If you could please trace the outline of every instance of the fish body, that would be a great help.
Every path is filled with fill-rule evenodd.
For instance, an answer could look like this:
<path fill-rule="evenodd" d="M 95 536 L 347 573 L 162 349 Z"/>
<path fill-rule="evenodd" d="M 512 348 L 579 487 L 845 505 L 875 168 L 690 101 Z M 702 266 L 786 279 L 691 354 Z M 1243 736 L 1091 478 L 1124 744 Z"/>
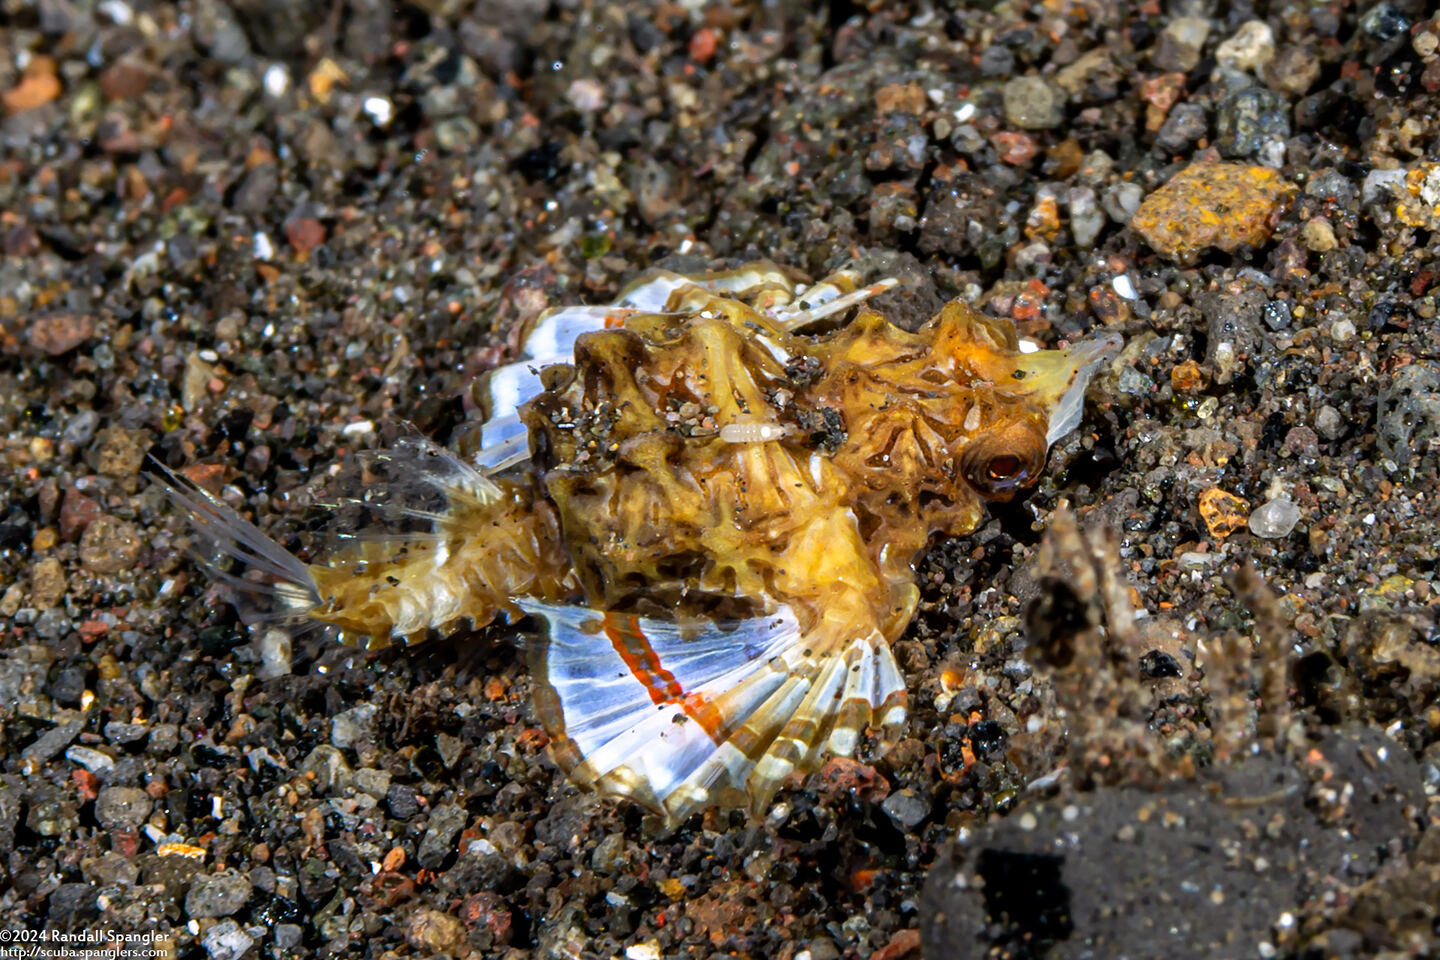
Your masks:
<path fill-rule="evenodd" d="M 233 557 L 262 572 L 259 585 L 213 566 L 214 574 L 251 599 L 251 616 L 330 626 L 348 641 L 371 647 L 496 618 L 531 615 L 546 622 L 548 636 L 530 645 L 537 708 L 559 765 L 579 784 L 636 800 L 663 814 L 670 826 L 709 804 L 746 804 L 758 814 L 791 772 L 813 770 L 827 752 L 850 756 L 867 726 L 895 733 L 905 715 L 906 687 L 891 650 L 917 609 L 913 563 L 932 536 L 968 534 L 980 524 L 986 500 L 1005 499 L 1039 479 L 1049 443 L 1078 423 L 1086 381 L 1120 342 L 1105 334 L 1064 350 L 1021 352 L 1012 326 L 954 301 L 920 329 L 908 333 L 861 304 L 893 282 L 861 287 L 843 271 L 805 289 L 771 263 L 700 276 L 654 273 L 629 287 L 613 305 L 549 310 L 522 337 L 522 359 L 484 375 L 470 390 L 482 414 L 445 449 L 417 438 L 371 456 L 376 486 L 428 490 L 430 504 L 400 507 L 399 514 L 430 529 L 355 540 L 319 564 L 303 565 L 222 504 L 172 481 L 170 490 L 215 555 Z M 817 335 L 806 329 L 858 306 L 850 323 Z"/>

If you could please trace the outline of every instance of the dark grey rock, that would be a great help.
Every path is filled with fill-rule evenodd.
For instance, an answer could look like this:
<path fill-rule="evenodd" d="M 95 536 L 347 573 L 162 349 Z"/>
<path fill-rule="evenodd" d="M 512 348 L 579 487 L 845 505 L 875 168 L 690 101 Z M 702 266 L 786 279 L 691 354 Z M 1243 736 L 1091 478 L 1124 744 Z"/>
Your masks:
<path fill-rule="evenodd" d="M 933 804 L 929 798 L 907 788 L 891 793 L 882 803 L 882 808 L 897 825 L 907 829 L 916 827 L 929 816 Z"/>
<path fill-rule="evenodd" d="M 22 751 L 22 758 L 38 764 L 44 763 L 60 753 L 77 737 L 84 728 L 84 720 L 70 720 L 58 724 L 49 730 Z"/>
<path fill-rule="evenodd" d="M 1381 452 L 1400 467 L 1405 467 L 1416 454 L 1423 453 L 1429 445 L 1440 439 L 1440 365 L 1432 361 L 1419 361 L 1402 368 L 1383 385 L 1379 397 L 1377 416 L 1377 443 Z"/>
<path fill-rule="evenodd" d="M 1250 287 L 1237 294 L 1225 293 L 1204 297 L 1201 304 L 1202 311 L 1207 320 L 1206 361 L 1218 383 L 1229 383 L 1262 342 L 1261 317 L 1268 298 L 1264 291 L 1257 287 Z"/>
<path fill-rule="evenodd" d="M 1208 120 L 1205 109 L 1201 105 L 1187 102 L 1174 105 L 1156 136 L 1156 142 L 1165 149 L 1176 152 L 1184 151 L 1208 133 Z"/>
<path fill-rule="evenodd" d="M 139 827 L 149 817 L 154 801 L 143 789 L 123 786 L 110 786 L 100 791 L 95 802 L 95 817 L 105 829 L 123 829 Z"/>
<path fill-rule="evenodd" d="M 236 870 L 226 870 L 212 875 L 196 877 L 190 888 L 185 901 L 186 913 L 193 918 L 214 918 L 230 916 L 243 907 L 249 900 L 253 892 L 253 887 L 247 875 Z"/>
<path fill-rule="evenodd" d="M 418 796 L 416 791 L 413 787 L 401 784 L 390 786 L 385 795 L 385 801 L 392 816 L 398 819 L 407 820 L 416 815 L 419 809 Z"/>
<path fill-rule="evenodd" d="M 463 807 L 447 804 L 438 806 L 431 812 L 426 832 L 423 837 L 416 855 L 417 862 L 421 868 L 438 869 L 455 849 L 454 838 L 467 822 L 469 816 Z"/>
<path fill-rule="evenodd" d="M 50 927 L 64 930 L 71 929 L 92 920 L 100 914 L 96 901 L 96 889 L 92 884 L 83 882 L 69 882 L 60 884 L 50 895 L 47 915 Z"/>

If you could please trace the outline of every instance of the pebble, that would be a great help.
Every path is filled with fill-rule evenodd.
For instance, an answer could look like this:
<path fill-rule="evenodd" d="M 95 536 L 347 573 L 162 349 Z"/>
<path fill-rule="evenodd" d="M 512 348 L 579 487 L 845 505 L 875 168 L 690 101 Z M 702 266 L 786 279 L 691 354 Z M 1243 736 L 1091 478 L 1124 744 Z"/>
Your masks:
<path fill-rule="evenodd" d="M 1152 56 L 1152 64 L 1159 70 L 1189 72 L 1199 64 L 1202 50 L 1211 28 L 1209 21 L 1198 17 L 1179 17 L 1168 24 L 1162 32 Z"/>
<path fill-rule="evenodd" d="M 95 802 L 95 817 L 102 827 L 111 830 L 138 828 L 149 817 L 153 804 L 152 798 L 143 789 L 123 786 L 109 786 L 100 791 Z"/>
<path fill-rule="evenodd" d="M 31 323 L 26 332 L 27 341 L 31 347 L 53 357 L 58 357 L 76 348 L 93 336 L 95 331 L 95 319 L 89 315 L 65 311 L 36 317 Z"/>
<path fill-rule="evenodd" d="M 1389 2 L 1383 0 L 1369 9 L 1360 19 L 1360 28 L 1369 35 L 1380 41 L 1388 41 L 1408 31 L 1410 27 L 1410 21 Z"/>
<path fill-rule="evenodd" d="M 1241 528 L 1245 523 L 1245 512 L 1250 507 L 1247 501 L 1219 488 L 1210 488 L 1200 494 L 1198 500 L 1198 511 L 1212 537 L 1222 539 L 1229 536 Z M 1253 514 L 1251 520 L 1253 527 Z"/>
<path fill-rule="evenodd" d="M 1172 109 L 1156 135 L 1157 144 L 1167 149 L 1178 153 L 1188 148 L 1208 133 L 1208 119 L 1204 108 L 1198 104 L 1183 103 L 1177 105 Z"/>
<path fill-rule="evenodd" d="M 465 945 L 465 928 L 461 922 L 448 914 L 432 909 L 426 909 L 411 915 L 404 927 L 405 938 L 412 946 L 428 955 L 443 954 L 454 954 Z"/>
<path fill-rule="evenodd" d="M 1241 25 L 1234 35 L 1221 43 L 1216 51 L 1216 60 L 1219 65 L 1254 72 L 1268 64 L 1275 55 L 1274 35 L 1270 27 L 1264 21 L 1250 20 Z"/>
<path fill-rule="evenodd" d="M 1228 158 L 1246 158 L 1255 156 L 1273 140 L 1283 141 L 1291 133 L 1291 111 L 1287 101 L 1272 91 L 1259 87 L 1248 87 L 1231 93 L 1221 102 L 1216 119 L 1216 144 L 1222 155 Z"/>
<path fill-rule="evenodd" d="M 1229 253 L 1246 244 L 1260 248 L 1268 241 L 1272 231 L 1271 214 L 1293 188 L 1274 171 L 1265 167 L 1200 161 L 1186 168 L 1145 198 L 1130 224 L 1161 256 L 1184 262 L 1194 258 L 1201 250 L 1213 247 Z"/>
<path fill-rule="evenodd" d="M 330 740 L 335 747 L 344 748 L 353 747 L 358 741 L 371 736 L 374 718 L 379 709 L 376 705 L 366 703 L 342 712 L 333 718 Z"/>
<path fill-rule="evenodd" d="M 1284 46 L 1263 68 L 1262 73 L 1267 85 L 1278 92 L 1290 96 L 1300 96 L 1306 94 L 1320 76 L 1321 68 L 1319 60 L 1307 45 Z"/>
<path fill-rule="evenodd" d="M 243 872 L 235 870 L 225 870 L 212 875 L 197 877 L 192 884 L 185 900 L 186 913 L 193 918 L 214 918 L 230 916 L 242 908 L 251 898 L 254 889 L 250 880 Z"/>
<path fill-rule="evenodd" d="M 1021 76 L 1013 79 L 1006 84 L 1003 91 L 1004 112 L 1008 123 L 1026 130 L 1039 130 L 1052 128 L 1058 125 L 1064 117 L 1062 97 L 1047 82 L 1037 76 Z"/>
<path fill-rule="evenodd" d="M 1120 392 L 1136 396 L 1148 396 L 1155 388 L 1155 382 L 1151 377 L 1141 372 L 1133 366 L 1125 366 L 1117 377 L 1117 388 Z"/>
<path fill-rule="evenodd" d="M 454 837 L 466 824 L 469 816 L 464 808 L 446 803 L 436 807 L 432 810 L 426 832 L 421 841 L 416 856 L 416 862 L 421 868 L 438 869 L 454 850 Z"/>
<path fill-rule="evenodd" d="M 52 557 L 38 561 L 31 572 L 31 578 L 29 600 L 30 605 L 40 610 L 46 610 L 58 606 L 63 599 L 68 587 L 68 581 L 62 564 L 56 559 Z"/>
<path fill-rule="evenodd" d="M 41 764 L 49 760 L 68 747 L 84 728 L 85 722 L 76 720 L 61 723 L 46 732 L 22 751 L 22 759 L 37 764 Z"/>
<path fill-rule="evenodd" d="M 300 764 L 300 773 L 305 774 L 314 774 L 314 788 L 319 792 L 327 792 L 336 790 L 350 782 L 352 771 L 340 749 L 328 744 L 321 744 L 313 749 Z"/>
<path fill-rule="evenodd" d="M 1295 503 L 1287 498 L 1277 498 L 1264 503 L 1250 514 L 1248 521 L 1249 528 L 1255 536 L 1268 539 L 1278 539 L 1289 535 L 1300 519 L 1300 509 Z"/>
<path fill-rule="evenodd" d="M 1314 424 L 1316 432 L 1327 439 L 1332 441 L 1337 439 L 1345 433 L 1345 420 L 1341 413 L 1334 407 L 1326 404 L 1316 414 Z"/>
<path fill-rule="evenodd" d="M 1095 191 L 1088 187 L 1076 187 L 1069 190 L 1066 198 L 1070 221 L 1070 230 L 1075 243 L 1082 248 L 1091 248 L 1105 224 L 1106 218 L 1097 201 Z"/>
<path fill-rule="evenodd" d="M 392 817 L 402 820 L 406 820 L 416 815 L 419 809 L 418 795 L 416 790 L 411 786 L 403 784 L 398 784 L 390 787 L 385 794 L 385 800 Z"/>
<path fill-rule="evenodd" d="M 1377 412 L 1377 443 L 1382 453 L 1400 467 L 1405 467 L 1414 455 L 1424 450 L 1432 442 L 1440 439 L 1440 365 L 1433 361 L 1423 360 L 1401 368 L 1381 387 Z"/>
<path fill-rule="evenodd" d="M 929 816 L 932 804 L 930 800 L 913 790 L 906 788 L 889 795 L 882 803 L 882 809 L 899 825 L 905 828 L 913 828 L 922 822 Z"/>
<path fill-rule="evenodd" d="M 106 514 L 102 514 L 87 526 L 81 538 L 79 550 L 80 559 L 85 568 L 93 573 L 111 574 L 134 569 L 144 541 L 139 528 L 135 523 Z"/>
<path fill-rule="evenodd" d="M 212 960 L 239 960 L 254 944 L 254 940 L 236 921 L 227 919 L 208 928 L 202 938 L 202 944 Z"/>
<path fill-rule="evenodd" d="M 257 672 L 258 679 L 270 679 L 289 675 L 292 671 L 292 639 L 284 629 L 272 628 L 262 632 L 254 644 L 261 660 L 261 665 Z"/>
<path fill-rule="evenodd" d="M 65 751 L 65 758 L 83 767 L 90 772 L 99 775 L 106 774 L 115 768 L 114 758 L 96 749 L 79 745 L 73 745 Z"/>
<path fill-rule="evenodd" d="M 1402 168 L 1394 169 L 1375 169 L 1366 174 L 1361 187 L 1361 200 L 1365 205 L 1386 200 L 1404 188 L 1407 172 Z"/>
<path fill-rule="evenodd" d="M 1101 205 L 1113 222 L 1128 225 L 1141 206 L 1144 198 L 1144 190 L 1139 184 L 1132 182 L 1122 182 L 1106 189 L 1102 194 Z"/>
<path fill-rule="evenodd" d="M 1307 221 L 1302 227 L 1300 233 L 1301 243 L 1308 249 L 1315 252 L 1325 252 L 1336 249 L 1339 244 L 1330 221 L 1322 217 L 1315 217 Z"/>

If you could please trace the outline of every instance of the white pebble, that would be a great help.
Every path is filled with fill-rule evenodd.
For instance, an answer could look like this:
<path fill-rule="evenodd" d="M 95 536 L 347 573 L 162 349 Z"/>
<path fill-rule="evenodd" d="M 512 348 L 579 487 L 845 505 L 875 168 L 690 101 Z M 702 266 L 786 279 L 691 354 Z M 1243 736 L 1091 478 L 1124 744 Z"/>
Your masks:
<path fill-rule="evenodd" d="M 1137 299 L 1138 295 L 1133 283 L 1128 274 L 1121 274 L 1112 279 L 1112 287 L 1117 295 L 1127 300 L 1133 300 Z"/>
<path fill-rule="evenodd" d="M 264 632 L 256 642 L 262 664 L 256 675 L 261 679 L 269 679 L 290 674 L 292 670 L 292 642 L 288 633 L 281 629 L 273 628 Z"/>
<path fill-rule="evenodd" d="M 289 90 L 290 78 L 288 70 L 284 65 L 276 63 L 269 66 L 263 76 L 263 85 L 267 94 L 274 98 L 280 98 Z"/>
<path fill-rule="evenodd" d="M 252 241 L 255 258 L 262 261 L 270 261 L 274 255 L 274 247 L 273 243 L 265 232 L 260 231 L 255 233 Z"/>
<path fill-rule="evenodd" d="M 67 759 L 84 767 L 90 772 L 98 775 L 109 771 L 115 767 L 115 760 L 108 755 L 95 749 L 79 745 L 75 745 L 66 750 L 65 755 Z"/>
<path fill-rule="evenodd" d="M 387 98 L 379 96 L 372 96 L 365 99 L 363 103 L 363 110 L 377 126 L 383 127 L 388 125 L 393 116 L 393 106 Z"/>
<path fill-rule="evenodd" d="M 1251 532 L 1256 536 L 1269 539 L 1278 539 L 1289 535 L 1300 519 L 1300 511 L 1297 505 L 1287 498 L 1279 498 L 1270 500 L 1253 511 L 1248 521 Z"/>

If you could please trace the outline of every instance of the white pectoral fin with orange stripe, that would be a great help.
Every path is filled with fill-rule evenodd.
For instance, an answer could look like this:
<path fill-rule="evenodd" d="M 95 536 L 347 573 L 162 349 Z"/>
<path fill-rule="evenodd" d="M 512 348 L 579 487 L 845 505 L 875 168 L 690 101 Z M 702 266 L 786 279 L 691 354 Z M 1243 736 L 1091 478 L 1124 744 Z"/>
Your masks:
<path fill-rule="evenodd" d="M 814 770 L 824 751 L 852 755 L 866 725 L 895 729 L 905 718 L 905 685 L 889 645 L 877 634 L 839 643 L 818 643 L 804 632 L 789 608 L 742 621 L 690 625 L 630 615 L 522 600 L 521 609 L 548 622 L 548 636 L 531 648 L 536 703 L 557 762 L 577 784 L 635 800 L 665 816 L 671 829 L 693 811 L 712 805 L 746 805 L 758 816 L 790 772 Z"/>

